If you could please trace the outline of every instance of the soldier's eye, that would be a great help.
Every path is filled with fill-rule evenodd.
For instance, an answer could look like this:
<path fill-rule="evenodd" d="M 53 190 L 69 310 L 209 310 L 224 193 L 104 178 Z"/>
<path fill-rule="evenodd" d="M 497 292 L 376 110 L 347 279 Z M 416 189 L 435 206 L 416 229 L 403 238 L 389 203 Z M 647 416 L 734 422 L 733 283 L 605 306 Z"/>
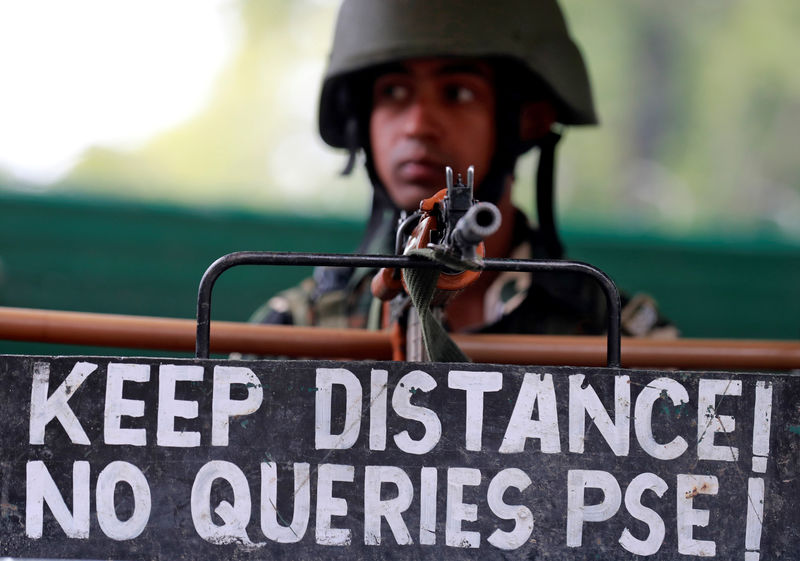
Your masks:
<path fill-rule="evenodd" d="M 379 90 L 378 94 L 381 99 L 395 101 L 403 101 L 409 98 L 409 88 L 400 84 L 390 84 L 383 84 Z"/>
<path fill-rule="evenodd" d="M 470 88 L 463 85 L 454 84 L 452 85 L 448 85 L 445 89 L 445 96 L 449 101 L 459 103 L 467 103 L 475 100 L 475 92 Z"/>

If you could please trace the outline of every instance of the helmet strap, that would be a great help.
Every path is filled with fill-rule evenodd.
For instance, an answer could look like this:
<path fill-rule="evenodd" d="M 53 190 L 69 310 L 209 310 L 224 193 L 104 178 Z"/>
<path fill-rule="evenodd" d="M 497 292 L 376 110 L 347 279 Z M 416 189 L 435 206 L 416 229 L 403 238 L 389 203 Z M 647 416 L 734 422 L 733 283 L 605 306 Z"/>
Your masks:
<path fill-rule="evenodd" d="M 561 134 L 551 131 L 538 142 L 540 153 L 535 181 L 536 193 L 536 205 L 539 227 L 545 249 L 549 257 L 557 259 L 563 257 L 564 251 L 563 245 L 559 238 L 555 220 L 554 201 L 554 186 L 555 152 L 556 146 L 561 138 Z"/>
<path fill-rule="evenodd" d="M 395 229 L 401 212 L 393 203 L 375 168 L 374 160 L 367 141 L 364 148 L 364 166 L 369 180 L 372 186 L 372 201 L 370 214 L 367 226 L 359 248 L 359 252 L 372 253 L 393 253 L 395 246 Z"/>
<path fill-rule="evenodd" d="M 358 120 L 355 116 L 351 116 L 346 122 L 344 134 L 345 134 L 346 148 L 348 152 L 348 159 L 344 168 L 340 173 L 341 176 L 347 176 L 351 174 L 355 166 L 358 152 L 360 148 L 360 140 Z"/>

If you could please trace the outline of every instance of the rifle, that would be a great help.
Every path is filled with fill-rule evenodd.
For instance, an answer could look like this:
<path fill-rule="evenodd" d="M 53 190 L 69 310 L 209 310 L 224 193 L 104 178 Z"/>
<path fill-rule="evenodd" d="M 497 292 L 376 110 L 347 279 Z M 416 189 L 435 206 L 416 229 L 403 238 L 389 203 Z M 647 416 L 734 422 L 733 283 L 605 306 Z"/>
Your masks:
<path fill-rule="evenodd" d="M 461 173 L 454 183 L 452 167 L 446 166 L 446 187 L 431 197 L 421 201 L 419 210 L 401 221 L 397 231 L 395 253 L 405 255 L 419 255 L 446 265 L 444 271 L 400 270 L 393 268 L 382 268 L 373 279 L 371 289 L 374 296 L 385 302 L 391 302 L 390 311 L 396 334 L 394 356 L 402 360 L 420 361 L 434 359 L 465 359 L 441 326 L 444 308 L 453 296 L 477 280 L 483 267 L 485 252 L 483 240 L 495 233 L 501 225 L 500 210 L 493 203 L 476 201 L 473 196 L 474 186 L 474 166 L 469 166 L 467 173 L 467 183 L 463 183 Z"/>

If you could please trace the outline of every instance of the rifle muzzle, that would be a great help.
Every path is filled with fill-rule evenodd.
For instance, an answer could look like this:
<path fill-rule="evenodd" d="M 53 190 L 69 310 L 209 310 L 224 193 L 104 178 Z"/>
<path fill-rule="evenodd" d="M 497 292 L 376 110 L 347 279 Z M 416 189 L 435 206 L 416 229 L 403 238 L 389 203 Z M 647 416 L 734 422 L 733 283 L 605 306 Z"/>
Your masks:
<path fill-rule="evenodd" d="M 454 244 L 465 258 L 474 258 L 477 245 L 497 231 L 501 224 L 501 215 L 499 210 L 494 204 L 484 201 L 475 203 L 457 223 L 453 231 L 452 238 Z"/>

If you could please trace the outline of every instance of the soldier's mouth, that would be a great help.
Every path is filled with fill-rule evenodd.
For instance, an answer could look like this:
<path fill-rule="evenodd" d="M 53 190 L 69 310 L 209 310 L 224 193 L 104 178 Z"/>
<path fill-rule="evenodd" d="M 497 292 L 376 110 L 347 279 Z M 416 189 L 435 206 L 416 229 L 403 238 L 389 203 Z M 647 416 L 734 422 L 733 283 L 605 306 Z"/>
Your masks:
<path fill-rule="evenodd" d="M 432 185 L 440 184 L 444 187 L 445 177 L 445 165 L 436 161 L 424 159 L 414 159 L 401 162 L 397 168 L 397 175 L 403 182 Z"/>

